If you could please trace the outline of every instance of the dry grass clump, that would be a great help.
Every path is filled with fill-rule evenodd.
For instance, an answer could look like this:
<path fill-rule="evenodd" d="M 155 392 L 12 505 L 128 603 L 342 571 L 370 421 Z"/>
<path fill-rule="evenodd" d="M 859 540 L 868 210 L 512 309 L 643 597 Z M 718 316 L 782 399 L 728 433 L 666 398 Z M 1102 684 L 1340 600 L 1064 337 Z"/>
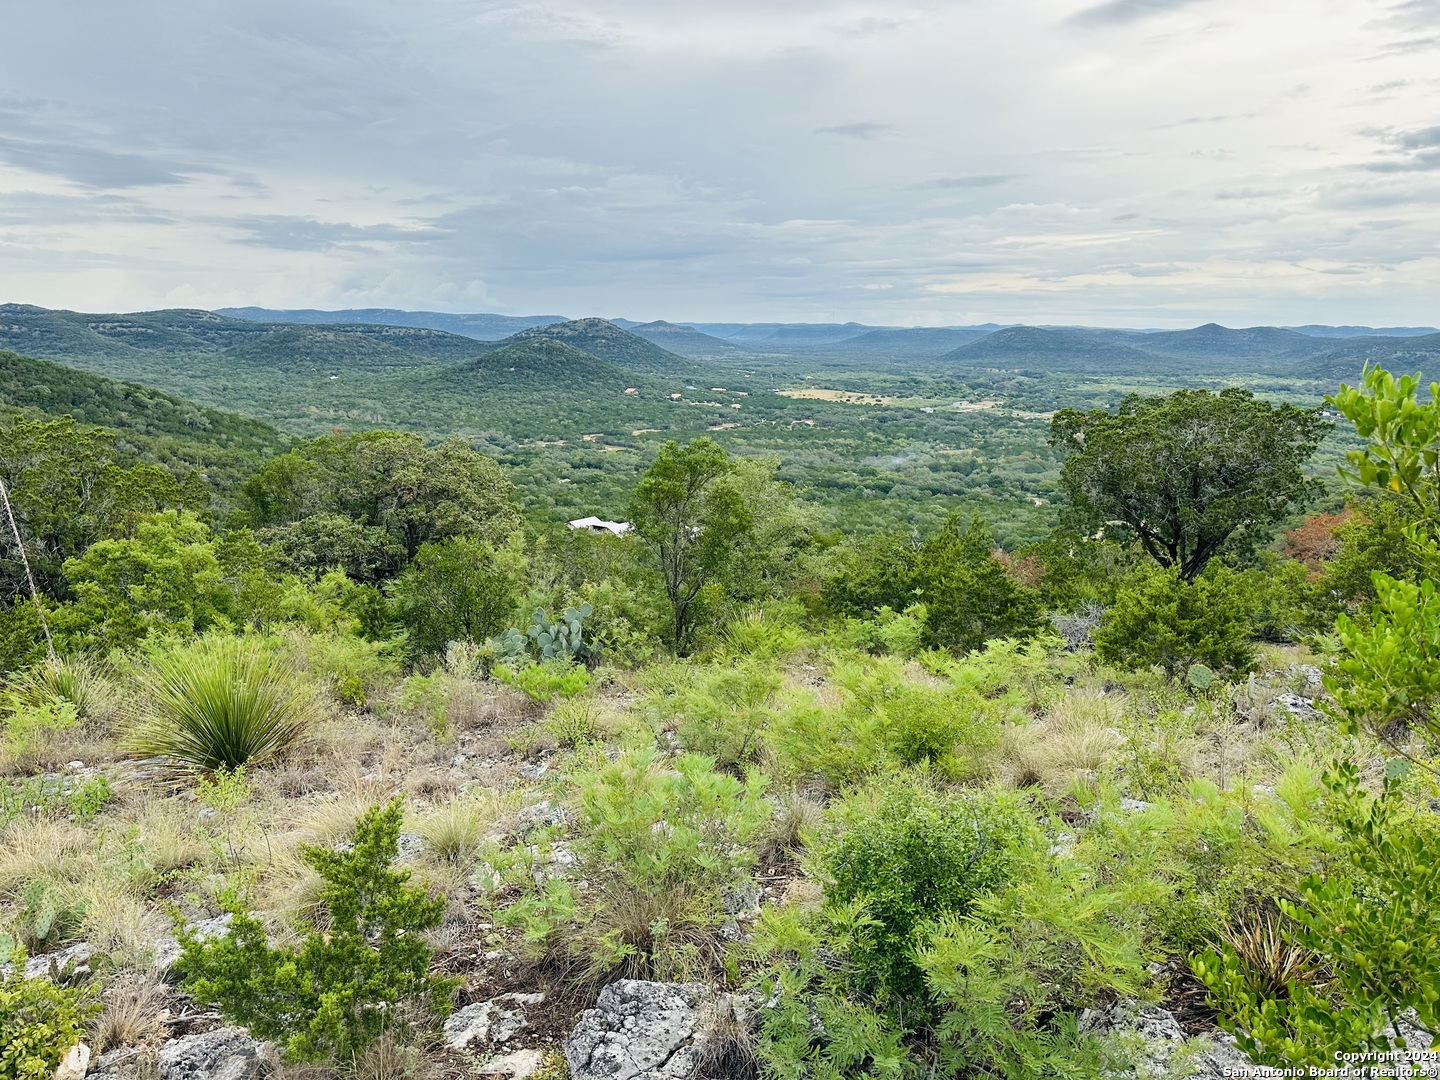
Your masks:
<path fill-rule="evenodd" d="M 96 950 L 114 955 L 128 962 L 142 962 L 148 948 L 169 929 L 167 920 L 121 883 L 100 879 L 79 886 L 84 905 L 82 935 Z"/>
<path fill-rule="evenodd" d="M 210 853 L 209 843 L 192 819 L 187 805 L 176 799 L 155 799 L 145 802 L 130 819 L 136 830 L 136 839 L 143 850 L 145 861 L 155 874 L 162 875 L 192 867 L 205 861 Z"/>
<path fill-rule="evenodd" d="M 23 818 L 11 823 L 0 838 L 0 895 L 12 894 L 33 880 L 44 878 L 60 883 L 77 884 L 97 876 L 100 870 L 92 837 L 77 824 L 40 816 Z"/>
<path fill-rule="evenodd" d="M 117 978 L 102 994 L 103 1010 L 92 1024 L 89 1035 L 89 1043 L 95 1056 L 120 1047 L 158 1047 L 167 1034 L 166 1024 L 169 1014 L 170 992 L 163 982 L 151 976 L 130 975 Z"/>
<path fill-rule="evenodd" d="M 760 850 L 762 858 L 771 860 L 797 856 L 806 848 L 806 838 L 818 828 L 823 818 L 824 806 L 798 789 L 792 788 L 778 794 L 773 800 L 774 810 L 761 837 Z"/>
<path fill-rule="evenodd" d="M 419 816 L 414 828 L 425 840 L 424 855 L 427 860 L 467 868 L 474 860 L 498 820 L 514 802 L 489 789 L 451 796 Z"/>
<path fill-rule="evenodd" d="M 1016 728 L 1007 733 L 1005 757 L 1010 780 L 1017 786 L 1039 786 L 1051 793 L 1059 793 L 1078 777 L 1094 776 L 1126 741 L 1118 728 L 1124 709 L 1123 698 L 1092 688 L 1073 688 L 1053 706 L 1045 722 Z"/>

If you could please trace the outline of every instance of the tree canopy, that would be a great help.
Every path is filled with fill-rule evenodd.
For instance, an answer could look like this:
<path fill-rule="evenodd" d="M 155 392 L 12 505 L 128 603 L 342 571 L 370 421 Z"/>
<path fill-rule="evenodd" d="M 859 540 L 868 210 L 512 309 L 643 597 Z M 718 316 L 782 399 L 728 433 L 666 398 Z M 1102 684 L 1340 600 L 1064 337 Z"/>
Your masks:
<path fill-rule="evenodd" d="M 1062 410 L 1052 418 L 1051 443 L 1068 454 L 1060 479 L 1078 524 L 1088 531 L 1118 526 L 1135 537 L 1157 564 L 1176 568 L 1184 580 L 1193 581 L 1224 547 L 1239 548 L 1268 537 L 1274 525 L 1313 496 L 1318 486 L 1302 469 L 1330 426 L 1319 410 L 1259 402 L 1248 389 L 1230 388 L 1221 391 L 1181 390 L 1167 397 L 1129 396 L 1116 412 Z"/>
<path fill-rule="evenodd" d="M 703 587 L 731 561 L 739 545 L 753 529 L 755 515 L 736 485 L 730 482 L 735 467 L 724 450 L 708 438 L 699 438 L 683 447 L 673 441 L 666 443 L 637 485 L 629 510 L 638 535 L 650 548 L 660 570 L 673 615 L 672 630 L 675 646 L 683 652 L 689 647 L 694 627 L 694 607 Z"/>

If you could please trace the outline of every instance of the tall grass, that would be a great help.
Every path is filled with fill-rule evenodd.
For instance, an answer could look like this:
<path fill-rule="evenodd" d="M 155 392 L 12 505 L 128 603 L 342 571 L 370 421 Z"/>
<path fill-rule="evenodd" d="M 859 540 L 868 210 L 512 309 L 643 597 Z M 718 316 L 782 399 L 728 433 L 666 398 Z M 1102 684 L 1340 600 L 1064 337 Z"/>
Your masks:
<path fill-rule="evenodd" d="M 178 770 L 211 772 L 264 762 L 286 749 L 301 735 L 307 719 L 309 702 L 292 672 L 259 642 L 217 634 L 155 654 L 143 683 L 147 705 L 145 714 L 126 740 L 129 750 L 150 757 L 163 757 Z"/>

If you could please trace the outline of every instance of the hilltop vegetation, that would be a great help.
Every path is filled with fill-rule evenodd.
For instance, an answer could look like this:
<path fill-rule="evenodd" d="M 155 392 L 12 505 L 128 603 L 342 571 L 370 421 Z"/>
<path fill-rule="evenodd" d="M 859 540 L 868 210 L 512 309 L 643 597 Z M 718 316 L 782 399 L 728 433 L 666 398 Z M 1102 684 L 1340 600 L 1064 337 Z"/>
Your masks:
<path fill-rule="evenodd" d="M 376 431 L 308 439 L 262 462 L 222 505 L 152 465 L 129 465 L 112 437 L 62 418 L 12 420 L 6 444 L 40 446 L 10 490 L 39 593 L 13 573 L 0 617 L 0 923 L 17 971 L 1 987 L 34 1075 L 48 1075 L 77 1037 L 146 1069 L 161 1043 L 211 1008 L 318 1076 L 437 1077 L 519 1066 L 565 1076 L 560 1046 L 582 1010 L 619 979 L 689 981 L 709 1053 L 694 1074 L 777 1078 L 1215 1076 L 1249 1062 L 1303 1068 L 1435 1040 L 1439 892 L 1434 674 L 1440 492 L 1429 464 L 1440 438 L 1440 405 L 1378 371 L 1329 406 L 1361 432 L 1352 505 L 1282 533 L 1318 496 L 1302 468 L 1327 423 L 1318 410 L 1196 390 L 1055 417 L 1049 431 L 1074 517 L 1036 543 L 1006 551 L 985 519 L 959 513 L 922 532 L 819 532 L 824 510 L 778 479 L 773 461 L 734 457 L 709 438 L 665 444 L 625 496 L 633 536 L 574 533 L 522 512 L 505 468 L 462 441 Z M 565 343 L 530 338 L 466 363 L 534 357 L 536 377 L 598 359 Z M 567 1066 L 588 1078 L 590 1056 L 572 1039 Z M 467 1020 L 439 1042 L 440 1019 L 462 1006 Z"/>
<path fill-rule="evenodd" d="M 710 436 L 739 456 L 778 458 L 781 474 L 824 508 L 826 525 L 846 529 L 935 528 L 953 508 L 985 514 L 1007 546 L 1040 539 L 1059 519 L 1058 457 L 1047 443 L 1048 416 L 1059 408 L 1114 408 L 1130 393 L 1157 394 L 1183 386 L 1247 385 L 1261 394 L 1312 405 L 1369 359 L 1428 356 L 1425 335 L 1339 338 L 1272 329 L 1233 331 L 1213 326 L 1168 333 L 989 327 L 935 328 L 705 324 L 695 328 L 537 317 L 517 335 L 496 340 L 515 323 L 480 315 L 471 331 L 490 340 L 458 336 L 423 325 L 464 318 L 411 313 L 409 326 L 268 323 L 197 312 L 160 312 L 129 316 L 82 315 L 9 306 L 0 320 L 0 343 L 99 373 L 132 379 L 214 408 L 240 410 L 297 436 L 375 429 L 406 430 L 435 442 L 455 434 L 507 465 L 530 513 L 552 519 L 622 515 L 630 488 L 664 440 Z M 1346 446 L 1332 440 L 1311 464 L 1316 475 L 1331 476 Z"/>

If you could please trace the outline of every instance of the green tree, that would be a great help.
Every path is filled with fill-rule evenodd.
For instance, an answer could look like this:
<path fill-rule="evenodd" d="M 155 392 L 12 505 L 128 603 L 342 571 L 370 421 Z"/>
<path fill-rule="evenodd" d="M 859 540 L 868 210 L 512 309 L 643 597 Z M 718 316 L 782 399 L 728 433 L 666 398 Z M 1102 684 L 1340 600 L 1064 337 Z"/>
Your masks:
<path fill-rule="evenodd" d="M 76 600 L 55 613 L 56 630 L 74 647 L 109 647 L 134 643 L 157 629 L 187 632 L 230 626 L 241 617 L 235 581 L 227 575 L 207 526 L 190 512 L 168 511 L 139 520 L 131 537 L 101 540 L 64 564 L 63 571 Z"/>
<path fill-rule="evenodd" d="M 887 532 L 850 539 L 828 552 L 820 591 L 828 609 L 840 614 L 862 617 L 886 607 L 901 612 L 916 601 L 916 564 L 920 541 L 903 532 Z"/>
<path fill-rule="evenodd" d="M 242 486 L 243 519 L 254 527 L 285 526 L 319 515 L 341 515 L 364 526 L 381 529 L 408 562 L 424 544 L 469 534 L 499 545 L 522 525 L 520 515 L 512 501 L 513 488 L 494 461 L 471 449 L 462 439 L 452 438 L 428 448 L 417 435 L 378 431 L 316 439 L 267 463 Z M 398 571 L 399 563 L 382 569 Z"/>
<path fill-rule="evenodd" d="M 1254 665 L 1253 631 L 1245 613 L 1246 604 L 1237 573 L 1214 565 L 1196 581 L 1186 581 L 1175 568 L 1145 567 L 1117 592 L 1113 605 L 1106 611 L 1094 636 L 1097 658 L 1124 668 L 1142 668 L 1159 664 L 1169 675 L 1182 674 L 1196 663 L 1218 670 L 1246 672 Z"/>
<path fill-rule="evenodd" d="M 1175 567 L 1184 581 L 1195 581 L 1211 558 L 1223 550 L 1240 550 L 1268 537 L 1274 525 L 1313 496 L 1318 484 L 1305 478 L 1302 468 L 1330 426 L 1319 411 L 1257 401 L 1248 389 L 1230 388 L 1221 391 L 1181 390 L 1168 397 L 1129 396 L 1116 412 L 1061 410 L 1052 420 L 1051 444 L 1068 454 L 1061 477 L 1075 521 L 1086 533 L 1120 524 L 1161 567 Z"/>
<path fill-rule="evenodd" d="M 5 483 L 38 588 L 59 600 L 69 596 L 69 584 L 61 569 L 66 560 L 81 555 L 96 540 L 125 533 L 141 515 L 165 509 L 203 506 L 205 494 L 178 482 L 170 473 L 155 465 L 122 466 L 114 435 L 102 429 L 81 427 L 68 417 L 51 421 L 15 420 L 0 431 L 0 479 Z M 0 530 L 0 594 L 9 599 L 25 588 L 23 570 L 9 527 Z"/>
<path fill-rule="evenodd" d="M 639 482 L 632 497 L 629 511 L 638 536 L 649 548 L 661 574 L 672 614 L 671 639 L 678 653 L 687 653 L 693 641 L 697 599 L 708 582 L 721 577 L 754 529 L 754 513 L 732 480 L 734 466 L 725 451 L 709 438 L 699 438 L 683 447 L 673 441 L 666 443 Z"/>
<path fill-rule="evenodd" d="M 1028 638 L 1040 629 L 1043 612 L 1038 595 L 1013 581 L 993 554 L 994 540 L 985 522 L 976 515 L 968 528 L 961 532 L 958 515 L 952 515 L 943 527 L 922 545 L 916 557 L 914 580 L 926 608 L 925 643 L 964 652 L 980 648 L 986 641 L 999 638 Z"/>
<path fill-rule="evenodd" d="M 450 641 L 464 639 L 480 642 L 504 629 L 514 613 L 524 587 L 527 565 L 523 554 L 515 544 L 497 550 L 483 540 L 469 537 L 456 537 L 422 546 L 410 566 L 391 586 L 392 611 L 409 632 L 411 649 L 419 655 L 442 652 Z"/>

